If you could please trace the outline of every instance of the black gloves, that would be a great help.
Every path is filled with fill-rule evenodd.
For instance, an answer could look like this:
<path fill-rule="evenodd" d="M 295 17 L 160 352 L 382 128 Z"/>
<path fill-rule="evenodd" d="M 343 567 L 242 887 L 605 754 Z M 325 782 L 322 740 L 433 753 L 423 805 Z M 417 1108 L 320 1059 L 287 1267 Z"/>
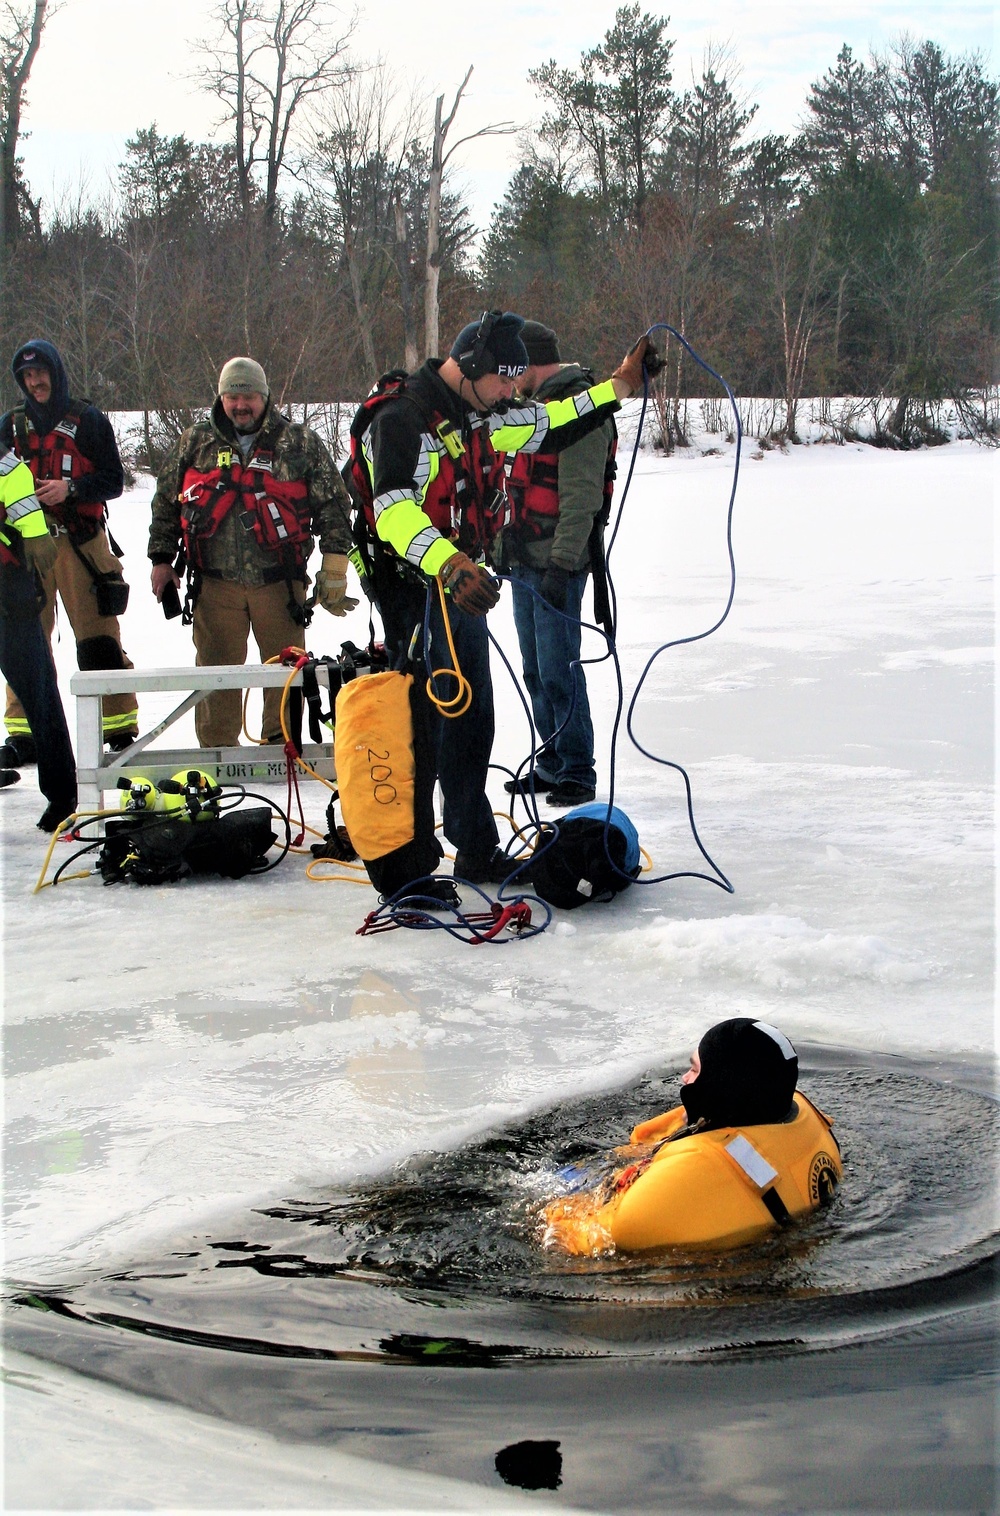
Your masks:
<path fill-rule="evenodd" d="M 568 582 L 571 576 L 570 572 L 565 568 L 550 563 L 545 572 L 540 587 L 540 594 L 545 601 L 555 609 L 561 612 L 565 611 Z"/>

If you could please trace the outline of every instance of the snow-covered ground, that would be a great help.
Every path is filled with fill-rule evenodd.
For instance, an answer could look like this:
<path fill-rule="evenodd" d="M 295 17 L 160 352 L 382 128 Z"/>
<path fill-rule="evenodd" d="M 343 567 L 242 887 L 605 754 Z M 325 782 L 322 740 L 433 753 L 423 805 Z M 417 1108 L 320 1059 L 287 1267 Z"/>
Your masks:
<path fill-rule="evenodd" d="M 664 1059 L 680 1062 L 708 1024 L 732 1013 L 763 1014 L 796 1040 L 979 1060 L 993 1056 L 994 452 L 963 442 L 914 454 L 822 445 L 745 457 L 732 530 L 739 578 L 734 609 L 717 635 L 656 660 L 634 720 L 642 745 L 689 768 L 702 841 L 736 887 L 733 896 L 696 879 L 633 888 L 611 903 L 559 915 L 539 938 L 474 949 L 439 933 L 355 934 L 376 896 L 367 885 L 309 882 L 301 857 L 258 879 L 104 888 L 97 877 L 32 894 L 46 846 L 32 824 L 41 807 L 32 772 L 0 797 L 4 849 L 6 1277 L 30 1284 L 65 1284 L 87 1268 L 109 1269 L 224 1210 L 387 1167 L 409 1152 L 446 1145 L 562 1097 L 616 1084 Z M 728 594 L 725 524 L 733 454 L 641 455 L 611 564 L 620 604 L 620 653 L 627 692 L 658 645 L 712 625 Z M 690 837 L 680 776 L 641 757 L 622 734 L 616 757 L 615 801 L 631 815 L 657 874 L 704 867 Z M 133 591 L 123 639 L 137 667 L 184 665 L 194 660 L 187 629 L 164 621 L 150 595 L 144 550 L 151 482 L 145 479 L 111 510 Z M 514 767 L 529 749 L 522 706 L 497 658 L 498 762 Z M 605 662 L 590 672 L 601 781 L 606 786 L 616 685 Z M 319 654 L 368 637 L 363 609 L 341 622 L 317 613 L 308 646 Z M 25 1389 L 8 1393 L 26 1449 L 42 1421 Z M 489 625 L 519 668 L 507 595 Z M 73 1505 L 71 1466 L 40 1504 Z M 308 819 L 320 826 L 327 792 L 304 785 Z M 65 691 L 74 663 L 68 628 L 56 652 Z M 144 727 L 177 702 L 143 697 Z M 188 1505 L 220 1503 L 209 1483 Z M 60 1391 L 85 1419 L 87 1397 Z M 188 1450 L 207 1448 L 190 1418 Z"/>

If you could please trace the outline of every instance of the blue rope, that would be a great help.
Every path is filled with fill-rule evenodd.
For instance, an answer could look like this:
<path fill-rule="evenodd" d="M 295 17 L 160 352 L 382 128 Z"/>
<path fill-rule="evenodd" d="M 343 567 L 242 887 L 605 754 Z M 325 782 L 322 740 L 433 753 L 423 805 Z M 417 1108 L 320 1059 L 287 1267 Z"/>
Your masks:
<path fill-rule="evenodd" d="M 738 483 L 743 431 L 736 399 L 727 381 L 698 354 L 685 337 L 667 323 L 655 323 L 647 329 L 647 337 L 660 330 L 671 333 L 695 362 L 724 388 L 735 418 L 736 452 L 732 484 L 728 503 L 726 539 L 730 573 L 730 586 L 725 608 L 713 625 L 701 632 L 662 643 L 649 657 L 631 697 L 626 717 L 626 728 L 630 741 L 645 757 L 680 774 L 684 782 L 689 825 L 694 841 L 713 874 L 692 870 L 681 870 L 632 881 L 648 886 L 681 878 L 697 878 L 734 894 L 734 886 L 708 853 L 701 839 L 694 816 L 692 785 L 687 771 L 680 764 L 650 751 L 635 737 L 633 718 L 641 690 L 656 660 L 669 649 L 703 640 L 715 633 L 727 618 L 735 598 L 736 570 L 732 539 L 732 521 Z M 619 500 L 615 521 L 605 554 L 614 634 L 611 638 L 600 627 L 581 621 L 581 625 L 598 632 L 606 641 L 607 651 L 599 657 L 579 660 L 581 664 L 598 663 L 611 659 L 615 669 L 617 696 L 610 751 L 609 797 L 604 829 L 604 843 L 608 864 L 624 879 L 633 879 L 615 864 L 608 847 L 614 798 L 617 749 L 624 704 L 624 689 L 617 647 L 617 599 L 609 560 L 618 535 L 639 452 L 649 400 L 649 379 L 644 369 L 642 403 L 626 479 Z M 535 747 L 532 727 L 532 748 L 528 775 L 534 772 Z M 531 793 L 535 825 L 540 826 L 536 798 Z M 518 681 L 511 671 L 526 711 L 527 705 Z M 565 727 L 572 715 L 573 705 L 559 730 Z"/>

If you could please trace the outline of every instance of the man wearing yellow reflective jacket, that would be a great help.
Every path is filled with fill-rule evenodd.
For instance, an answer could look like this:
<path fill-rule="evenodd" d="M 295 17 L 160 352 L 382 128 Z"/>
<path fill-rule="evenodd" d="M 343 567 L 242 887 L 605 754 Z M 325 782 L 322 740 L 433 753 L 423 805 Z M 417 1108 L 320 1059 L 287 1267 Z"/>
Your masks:
<path fill-rule="evenodd" d="M 32 472 L 11 450 L 0 455 L 0 671 L 23 706 L 36 742 L 39 786 L 48 803 L 37 825 L 48 833 L 75 810 L 77 794 L 75 761 L 57 684 L 50 647 L 41 627 L 40 610 L 44 600 L 40 582 L 53 566 L 57 550 L 36 494 Z"/>
<path fill-rule="evenodd" d="M 457 850 L 455 874 L 472 883 L 500 883 L 512 869 L 502 852 L 485 785 L 495 729 L 485 616 L 499 598 L 499 586 L 482 565 L 504 511 L 503 462 L 505 453 L 566 448 L 597 427 L 640 385 L 649 342 L 642 337 L 612 378 L 564 401 L 511 405 L 518 376 L 528 364 L 519 333 L 524 321 L 516 314 L 490 311 L 461 330 L 446 359 L 429 358 L 417 372 L 369 398 L 352 427 L 351 471 L 362 508 L 360 522 L 370 590 L 384 622 L 387 648 L 394 662 L 404 656 L 424 618 L 427 587 L 437 578 L 447 594 L 449 623 L 459 666 L 472 689 L 472 702 L 461 717 L 433 718 L 437 776 L 444 798 L 443 830 Z M 431 596 L 430 629 L 434 668 L 450 662 L 439 595 Z M 455 694 L 453 683 L 441 692 L 446 699 Z"/>

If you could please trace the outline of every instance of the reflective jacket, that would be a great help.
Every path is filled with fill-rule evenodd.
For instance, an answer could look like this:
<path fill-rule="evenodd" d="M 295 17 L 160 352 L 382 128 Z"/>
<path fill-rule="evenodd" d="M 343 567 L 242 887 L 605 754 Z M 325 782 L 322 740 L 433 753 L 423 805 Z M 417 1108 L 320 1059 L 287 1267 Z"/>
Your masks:
<path fill-rule="evenodd" d="M 23 566 L 23 552 L 19 545 L 19 539 L 48 536 L 48 528 L 42 508 L 34 492 L 34 480 L 28 467 L 10 450 L 0 456 L 0 566 Z"/>
<path fill-rule="evenodd" d="M 617 433 L 613 418 L 607 418 L 601 431 L 592 433 L 570 448 L 557 452 L 548 448 L 530 453 L 518 452 L 508 462 L 507 490 L 508 508 L 503 521 L 503 563 L 514 565 L 522 564 L 543 570 L 552 562 L 572 573 L 586 568 L 592 556 L 588 545 L 596 521 L 608 522 L 616 472 Z M 593 374 L 576 364 L 566 364 L 539 387 L 533 399 L 543 403 L 585 392 L 593 383 Z"/>
<path fill-rule="evenodd" d="M 360 502 L 368 538 L 379 541 L 378 518 L 388 506 L 411 500 L 418 505 L 433 531 L 425 536 L 429 545 L 439 536 L 474 557 L 482 555 L 493 537 L 503 505 L 504 459 L 491 448 L 486 418 L 474 414 L 459 426 L 430 387 L 410 383 L 404 374 L 393 372 L 382 377 L 357 414 L 352 429 L 351 474 Z M 413 407 L 423 425 L 414 475 L 416 498 L 406 491 L 384 491 L 376 504 L 371 483 L 376 469 L 371 428 L 378 408 L 397 400 Z M 422 547 L 419 534 L 409 542 L 414 552 L 403 555 L 415 567 L 414 556 Z"/>
<path fill-rule="evenodd" d="M 528 401 L 499 414 L 480 415 L 439 378 L 441 360 L 431 359 L 405 381 L 401 391 L 378 406 L 360 441 L 370 482 L 371 528 L 377 540 L 413 568 L 433 576 L 458 549 L 474 555 L 490 548 L 505 503 L 500 491 L 504 453 L 540 450 L 545 444 L 559 452 L 601 425 L 619 406 L 611 380 L 594 386 L 577 395 L 545 405 Z"/>

